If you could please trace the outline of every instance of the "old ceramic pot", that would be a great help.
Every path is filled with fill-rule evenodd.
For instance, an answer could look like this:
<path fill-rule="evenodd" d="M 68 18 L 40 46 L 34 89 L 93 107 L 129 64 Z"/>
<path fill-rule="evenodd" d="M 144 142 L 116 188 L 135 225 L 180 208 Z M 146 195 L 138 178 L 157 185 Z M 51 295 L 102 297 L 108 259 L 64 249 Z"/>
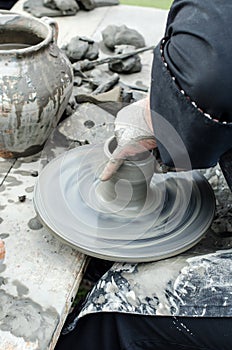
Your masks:
<path fill-rule="evenodd" d="M 23 156 L 28 156 L 41 150 L 48 137 L 52 130 L 57 124 L 69 100 L 72 91 L 73 81 L 73 73 L 71 64 L 65 55 L 58 47 L 56 42 L 58 33 L 57 24 L 48 18 L 44 18 L 39 20 L 32 17 L 25 16 L 7 11 L 0 11 L 0 124 L 0 157 L 9 158 Z"/>

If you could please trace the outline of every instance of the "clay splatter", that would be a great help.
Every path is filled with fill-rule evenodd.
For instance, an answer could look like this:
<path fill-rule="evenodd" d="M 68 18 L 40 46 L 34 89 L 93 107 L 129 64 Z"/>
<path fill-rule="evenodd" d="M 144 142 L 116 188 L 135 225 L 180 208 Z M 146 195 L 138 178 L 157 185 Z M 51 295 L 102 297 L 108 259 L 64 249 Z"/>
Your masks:
<path fill-rule="evenodd" d="M 28 223 L 29 228 L 32 230 L 38 230 L 42 228 L 43 226 L 39 220 L 38 221 L 37 217 L 33 217 L 35 218 L 30 219 Z"/>
<path fill-rule="evenodd" d="M 0 330 L 9 332 L 17 337 L 21 337 L 27 342 L 38 342 L 38 349 L 44 349 L 49 347 L 48 339 L 52 339 L 52 337 L 54 330 L 54 325 L 58 324 L 59 318 L 57 311 L 51 307 L 44 310 L 40 305 L 29 298 L 22 297 L 20 296 L 16 297 L 6 293 L 4 290 L 0 290 L 1 305 L 4 305 L 4 307 L 0 307 Z"/>

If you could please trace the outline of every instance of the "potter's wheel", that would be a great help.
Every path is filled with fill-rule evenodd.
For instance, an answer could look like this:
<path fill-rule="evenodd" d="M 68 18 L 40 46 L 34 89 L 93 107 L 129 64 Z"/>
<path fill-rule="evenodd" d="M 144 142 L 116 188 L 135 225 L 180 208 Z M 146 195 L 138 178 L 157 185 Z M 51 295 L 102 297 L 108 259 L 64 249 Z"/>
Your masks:
<path fill-rule="evenodd" d="M 194 172 L 163 174 L 155 174 L 152 178 L 146 200 L 142 205 L 128 208 L 127 203 L 131 195 L 130 184 L 125 185 L 124 195 L 118 193 L 119 201 L 115 200 L 108 202 L 99 195 L 99 189 L 102 184 L 98 179 L 98 175 L 105 162 L 103 151 L 103 144 L 95 146 L 89 145 L 83 146 L 70 150 L 54 159 L 44 168 L 39 177 L 34 192 L 34 204 L 37 212 L 42 221 L 49 230 L 68 243 L 89 255 L 109 260 L 135 262 L 152 261 L 176 255 L 188 249 L 197 243 L 211 224 L 214 215 L 215 203 L 213 191 L 205 178 L 198 172 Z"/>

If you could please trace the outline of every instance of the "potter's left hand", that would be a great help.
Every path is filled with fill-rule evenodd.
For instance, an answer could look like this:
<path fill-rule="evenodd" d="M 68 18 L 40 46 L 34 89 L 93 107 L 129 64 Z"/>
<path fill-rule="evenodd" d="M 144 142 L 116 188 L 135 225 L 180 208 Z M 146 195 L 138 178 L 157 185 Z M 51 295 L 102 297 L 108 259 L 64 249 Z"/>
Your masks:
<path fill-rule="evenodd" d="M 150 113 L 149 104 L 148 98 L 147 98 L 129 105 L 121 110 L 120 110 L 116 118 L 115 125 L 115 136 L 117 140 L 117 147 L 113 153 L 111 158 L 105 167 L 101 175 L 100 176 L 100 180 L 103 181 L 109 180 L 112 176 L 119 168 L 128 157 L 133 156 L 146 150 L 153 150 L 156 146 L 156 142 L 154 136 Z"/>

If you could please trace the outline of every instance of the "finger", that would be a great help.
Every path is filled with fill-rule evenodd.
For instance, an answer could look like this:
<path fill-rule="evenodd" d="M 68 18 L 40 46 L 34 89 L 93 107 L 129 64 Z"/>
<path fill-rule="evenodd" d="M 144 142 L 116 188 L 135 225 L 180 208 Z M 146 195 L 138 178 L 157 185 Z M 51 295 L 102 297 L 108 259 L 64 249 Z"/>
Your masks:
<path fill-rule="evenodd" d="M 122 159 L 115 159 L 113 158 L 109 161 L 108 162 L 103 171 L 99 177 L 100 180 L 102 181 L 106 181 L 110 179 L 113 175 L 120 167 L 123 164 L 124 160 Z"/>
<path fill-rule="evenodd" d="M 105 181 L 109 180 L 112 176 L 120 167 L 123 164 L 124 160 L 130 157 L 148 150 L 150 150 L 156 147 L 156 143 L 155 139 L 151 138 L 152 139 L 144 139 L 137 142 L 133 142 L 129 143 L 123 147 L 118 146 L 114 152 L 113 151 L 112 156 L 110 160 L 105 167 L 99 178 L 101 181 Z"/>
<path fill-rule="evenodd" d="M 157 144 L 155 139 L 154 138 L 150 138 L 148 139 L 143 139 L 138 141 L 139 145 L 144 149 L 147 150 L 151 150 L 157 147 Z"/>
<path fill-rule="evenodd" d="M 123 146 L 122 147 L 118 146 L 119 149 L 120 147 L 120 152 L 119 152 L 116 154 L 112 153 L 113 158 L 117 159 L 118 158 L 124 159 L 124 160 L 136 155 L 136 154 L 143 153 L 147 151 L 151 150 L 157 147 L 157 146 L 156 142 L 154 138 L 146 138 L 148 139 L 132 140 Z"/>

